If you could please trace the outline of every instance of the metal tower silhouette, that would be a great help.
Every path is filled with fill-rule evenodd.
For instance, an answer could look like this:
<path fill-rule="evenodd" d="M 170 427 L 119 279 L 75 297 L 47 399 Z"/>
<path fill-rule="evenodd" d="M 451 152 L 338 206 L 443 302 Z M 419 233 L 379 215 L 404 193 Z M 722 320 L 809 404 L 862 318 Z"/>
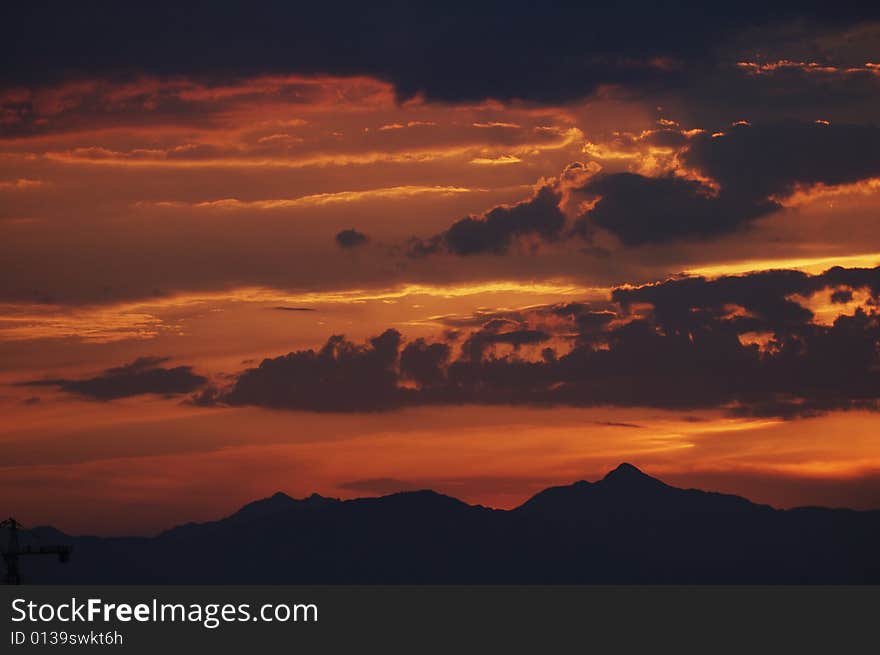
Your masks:
<path fill-rule="evenodd" d="M 6 567 L 5 584 L 21 584 L 21 578 L 19 564 L 19 557 L 26 555 L 57 555 L 60 562 L 67 562 L 71 551 L 71 547 L 63 545 L 42 546 L 35 549 L 29 544 L 22 549 L 19 544 L 18 531 L 26 529 L 20 523 L 11 517 L 0 522 L 0 529 L 6 528 L 10 531 L 6 550 L 2 553 Z"/>

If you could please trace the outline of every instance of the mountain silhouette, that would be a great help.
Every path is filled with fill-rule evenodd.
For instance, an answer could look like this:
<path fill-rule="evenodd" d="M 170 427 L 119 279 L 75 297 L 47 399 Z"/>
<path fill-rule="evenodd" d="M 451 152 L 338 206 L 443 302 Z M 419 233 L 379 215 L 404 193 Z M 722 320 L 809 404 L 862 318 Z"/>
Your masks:
<path fill-rule="evenodd" d="M 408 584 L 572 584 L 576 583 L 665 584 L 749 583 L 754 584 L 856 584 L 880 582 L 880 512 L 816 508 L 779 510 L 736 496 L 670 486 L 629 464 L 622 464 L 599 480 L 545 489 L 511 511 L 475 506 L 427 489 L 345 501 L 316 495 L 297 500 L 281 493 L 248 504 L 222 520 L 178 526 L 151 538 L 71 537 L 50 528 L 35 528 L 35 536 L 73 545 L 74 554 L 67 566 L 47 561 L 27 561 L 25 582 L 53 583 Z"/>
<path fill-rule="evenodd" d="M 595 483 L 580 481 L 568 486 L 551 487 L 535 495 L 514 512 L 564 520 L 610 518 L 642 519 L 652 521 L 662 517 L 667 520 L 700 514 L 717 515 L 735 512 L 769 510 L 768 506 L 756 505 L 741 497 L 692 489 L 682 489 L 670 486 L 657 479 L 647 475 L 631 464 L 623 463 Z"/>

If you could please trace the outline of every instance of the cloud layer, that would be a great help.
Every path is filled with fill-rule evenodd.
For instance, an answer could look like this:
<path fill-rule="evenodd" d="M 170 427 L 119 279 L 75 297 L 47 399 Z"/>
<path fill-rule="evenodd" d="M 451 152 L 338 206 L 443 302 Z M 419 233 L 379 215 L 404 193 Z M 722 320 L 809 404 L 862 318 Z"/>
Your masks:
<path fill-rule="evenodd" d="M 518 204 L 496 207 L 479 216 L 470 216 L 454 222 L 448 230 L 427 239 L 412 239 L 408 252 L 412 256 L 446 253 L 456 255 L 505 254 L 516 240 L 551 243 L 565 237 L 594 241 L 602 231 L 614 236 L 624 247 L 710 239 L 749 227 L 757 219 L 784 209 L 786 200 L 799 191 L 838 187 L 880 177 L 880 129 L 874 126 L 792 122 L 754 126 L 744 122 L 715 133 L 669 129 L 651 131 L 604 148 L 588 143 L 584 150 L 599 157 L 626 158 L 639 156 L 639 149 L 659 148 L 669 161 L 654 174 L 635 172 L 597 172 L 575 162 L 559 178 L 540 188 L 534 196 Z M 569 196 L 585 200 L 585 210 L 568 210 L 575 215 L 570 221 L 561 207 Z M 588 178 L 583 184 L 573 184 L 571 178 L 576 172 Z M 610 148 L 632 148 L 614 151 Z"/>
<path fill-rule="evenodd" d="M 140 69 L 163 75 L 224 73 L 228 76 L 255 71 L 295 71 L 301 73 L 367 74 L 391 79 L 405 97 L 420 92 L 446 101 L 489 97 L 558 100 L 581 97 L 604 84 L 668 85 L 681 83 L 681 68 L 703 68 L 716 57 L 720 45 L 730 43 L 760 24 L 802 21 L 819 31 L 807 17 L 821 14 L 824 27 L 844 27 L 877 14 L 861 3 L 837 3 L 832 10 L 820 3 L 777 3 L 771 8 L 755 1 L 725 8 L 692 4 L 676 10 L 647 1 L 625 6 L 537 6 L 523 0 L 470 5 L 453 5 L 430 15 L 406 2 L 392 2 L 369 8 L 357 4 L 294 6 L 279 1 L 245 9 L 235 3 L 184 11 L 176 3 L 156 2 L 145 8 L 99 4 L 12 7 L 7 20 L 18 27 L 3 43 L 4 77 L 12 81 L 30 80 L 49 71 L 118 74 Z M 162 35 L 162 48 L 156 48 L 156 35 Z"/>
<path fill-rule="evenodd" d="M 204 393 L 199 402 L 324 411 L 376 411 L 423 404 L 541 404 L 646 406 L 668 408 L 723 408 L 736 415 L 802 416 L 834 409 L 876 408 L 880 393 L 880 317 L 876 311 L 880 289 L 880 269 L 832 269 L 818 275 L 780 271 L 714 279 L 688 277 L 646 286 L 617 288 L 607 304 L 568 303 L 480 316 L 476 328 L 463 333 L 459 328 L 468 322 L 452 319 L 446 338 L 432 341 L 421 338 L 407 343 L 397 330 L 388 330 L 364 344 L 355 344 L 341 336 L 332 336 L 320 350 L 304 350 L 268 360 L 241 373 L 229 389 Z M 811 307 L 826 301 L 840 308 L 831 324 L 821 323 Z M 850 307 L 855 293 L 865 300 Z"/>

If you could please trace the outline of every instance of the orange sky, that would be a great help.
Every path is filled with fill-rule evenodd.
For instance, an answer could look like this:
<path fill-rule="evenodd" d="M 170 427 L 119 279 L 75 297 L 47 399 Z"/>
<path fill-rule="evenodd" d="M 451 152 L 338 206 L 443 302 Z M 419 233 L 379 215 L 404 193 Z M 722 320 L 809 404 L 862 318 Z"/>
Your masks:
<path fill-rule="evenodd" d="M 278 491 L 348 497 L 428 486 L 471 502 L 510 508 L 544 486 L 597 476 L 625 459 L 670 482 L 733 492 L 776 505 L 815 503 L 880 508 L 880 420 L 870 411 L 836 411 L 806 418 L 734 418 L 720 409 L 663 410 L 635 407 L 430 406 L 363 414 L 316 413 L 247 407 L 195 407 L 182 396 L 140 395 L 113 401 L 88 400 L 56 389 L 18 384 L 46 378 L 80 378 L 148 356 L 167 357 L 219 385 L 265 358 L 320 345 L 333 333 L 360 342 L 393 326 L 407 338 L 440 338 L 456 319 L 573 301 L 609 302 L 613 287 L 658 282 L 684 272 L 711 277 L 782 268 L 818 273 L 833 266 L 872 267 L 880 265 L 880 189 L 875 180 L 799 188 L 751 226 L 706 240 L 626 246 L 600 235 L 601 256 L 586 252 L 583 242 L 518 240 L 504 256 L 408 258 L 402 253 L 409 238 L 436 235 L 458 219 L 529 199 L 544 184 L 558 184 L 569 220 L 582 208 L 563 176 L 571 162 L 584 162 L 584 177 L 628 171 L 652 178 L 703 179 L 681 159 L 681 148 L 651 144 L 657 130 L 670 130 L 686 138 L 729 129 L 729 125 L 701 124 L 683 108 L 664 108 L 610 88 L 569 103 L 398 101 L 392 84 L 368 77 L 258 76 L 221 84 L 144 76 L 122 83 L 99 79 L 0 91 L 0 104 L 27 101 L 35 110 L 26 129 L 6 131 L 0 141 L 0 403 L 3 414 L 2 513 L 76 532 L 148 534 L 180 522 L 215 518 L 250 500 Z M 800 300 L 823 326 L 873 305 L 868 293 L 847 303 L 830 303 L 829 292 Z M 333 237 L 351 227 L 370 236 L 364 246 L 342 250 Z M 744 75 L 765 72 L 743 64 Z"/>

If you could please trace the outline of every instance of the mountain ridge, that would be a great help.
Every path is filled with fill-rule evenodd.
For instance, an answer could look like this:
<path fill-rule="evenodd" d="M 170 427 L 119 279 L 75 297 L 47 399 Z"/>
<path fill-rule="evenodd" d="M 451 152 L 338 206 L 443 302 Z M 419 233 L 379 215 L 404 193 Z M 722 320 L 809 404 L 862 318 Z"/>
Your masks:
<path fill-rule="evenodd" d="M 880 582 L 880 512 L 817 508 L 777 509 L 733 495 L 673 487 L 625 462 L 595 482 L 582 481 L 542 490 L 514 509 L 503 510 L 474 505 L 431 490 L 405 491 L 382 496 L 342 500 L 313 494 L 299 500 L 281 492 L 248 503 L 222 520 L 179 525 L 152 537 L 74 537 L 52 534 L 74 545 L 74 556 L 68 566 L 28 562 L 34 581 L 95 583 L 414 584 L 509 584 L 638 583 L 691 584 L 714 583 L 828 583 L 851 584 Z"/>

